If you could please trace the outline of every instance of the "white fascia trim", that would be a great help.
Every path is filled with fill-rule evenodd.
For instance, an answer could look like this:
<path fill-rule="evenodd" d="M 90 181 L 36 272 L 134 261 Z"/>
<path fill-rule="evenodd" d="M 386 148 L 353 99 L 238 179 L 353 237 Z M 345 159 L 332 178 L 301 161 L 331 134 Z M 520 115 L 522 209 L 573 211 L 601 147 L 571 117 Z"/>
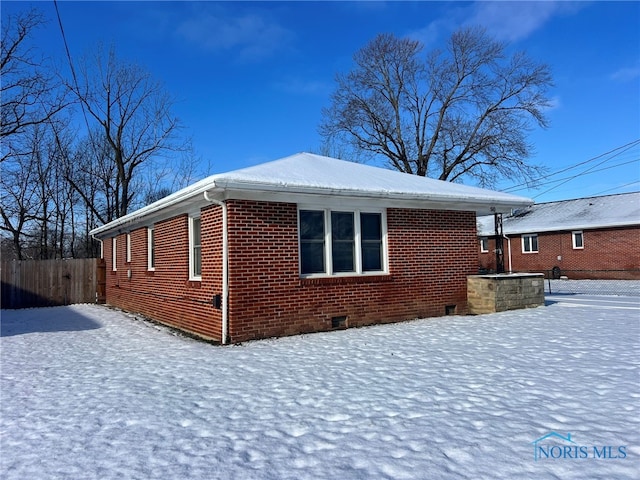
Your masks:
<path fill-rule="evenodd" d="M 256 182 L 236 182 L 223 180 L 216 183 L 216 187 L 233 193 L 250 192 L 258 193 L 263 192 L 267 194 L 279 194 L 285 198 L 289 196 L 305 195 L 320 197 L 342 197 L 366 200 L 382 200 L 388 205 L 390 201 L 398 201 L 398 208 L 421 208 L 445 210 L 486 211 L 494 213 L 510 213 L 512 209 L 526 207 L 534 204 L 533 200 L 523 197 L 509 198 L 487 197 L 461 197 L 454 195 L 446 195 L 362 190 L 336 189 L 316 187 L 278 185 Z"/>
<path fill-rule="evenodd" d="M 154 223 L 157 218 L 170 218 L 171 213 L 176 213 L 176 210 L 167 210 L 173 207 L 178 207 L 192 199 L 202 195 L 206 191 L 211 191 L 215 189 L 215 182 L 212 181 L 204 185 L 196 183 L 193 188 L 187 189 L 177 192 L 129 214 L 125 215 L 102 226 L 90 231 L 90 234 L 99 238 L 112 230 L 124 227 L 134 227 L 146 225 Z"/>
<path fill-rule="evenodd" d="M 291 203 L 318 203 L 328 199 L 343 199 L 350 202 L 355 201 L 379 202 L 380 207 L 470 211 L 480 214 L 499 213 L 509 213 L 515 208 L 522 208 L 534 204 L 533 200 L 522 197 L 507 198 L 493 197 L 461 197 L 454 195 L 448 195 L 341 189 L 324 188 L 320 187 L 227 180 L 223 179 L 210 179 L 205 183 L 199 182 L 190 188 L 180 191 L 95 229 L 89 233 L 99 238 L 106 236 L 107 232 L 123 227 L 135 228 L 181 212 L 180 207 L 195 199 L 202 201 L 205 191 L 209 197 L 221 201 L 229 199 L 246 199 L 272 201 L 281 201 Z"/>
<path fill-rule="evenodd" d="M 534 233 L 542 234 L 548 232 L 558 232 L 585 231 L 610 228 L 632 227 L 640 227 L 640 221 L 638 222 L 617 222 L 613 223 L 589 225 L 581 224 L 570 224 L 554 227 L 533 228 L 511 229 L 507 227 L 505 228 L 503 223 L 503 229 L 505 234 L 514 235 Z"/>

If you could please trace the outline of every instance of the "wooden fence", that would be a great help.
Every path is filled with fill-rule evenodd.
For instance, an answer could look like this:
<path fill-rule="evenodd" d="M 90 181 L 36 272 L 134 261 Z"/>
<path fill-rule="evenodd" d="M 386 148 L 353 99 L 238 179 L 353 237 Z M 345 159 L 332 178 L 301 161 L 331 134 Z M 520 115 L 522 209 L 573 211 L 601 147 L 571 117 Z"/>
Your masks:
<path fill-rule="evenodd" d="M 55 260 L 3 261 L 1 265 L 1 291 L 0 304 L 1 308 L 23 308 L 65 305 L 77 303 L 104 303 L 105 298 L 106 270 L 103 259 L 71 259 L 61 260 Z"/>

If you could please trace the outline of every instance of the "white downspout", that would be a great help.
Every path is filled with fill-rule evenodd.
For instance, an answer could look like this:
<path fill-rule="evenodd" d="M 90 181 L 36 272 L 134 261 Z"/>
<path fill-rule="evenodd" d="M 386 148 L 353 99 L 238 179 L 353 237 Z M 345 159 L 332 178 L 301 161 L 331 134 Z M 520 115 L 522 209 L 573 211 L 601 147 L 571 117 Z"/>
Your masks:
<path fill-rule="evenodd" d="M 509 269 L 509 273 L 511 273 L 513 272 L 512 267 L 512 261 L 511 248 L 511 244 L 510 240 L 511 240 L 508 236 L 504 235 L 502 236 L 507 239 L 508 243 L 508 255 Z"/>
<path fill-rule="evenodd" d="M 206 201 L 219 205 L 222 209 L 222 264 L 222 324 L 221 343 L 226 345 L 228 338 L 228 292 L 229 288 L 228 255 L 228 230 L 227 207 L 226 202 L 210 198 L 208 192 L 204 190 L 204 197 Z"/>

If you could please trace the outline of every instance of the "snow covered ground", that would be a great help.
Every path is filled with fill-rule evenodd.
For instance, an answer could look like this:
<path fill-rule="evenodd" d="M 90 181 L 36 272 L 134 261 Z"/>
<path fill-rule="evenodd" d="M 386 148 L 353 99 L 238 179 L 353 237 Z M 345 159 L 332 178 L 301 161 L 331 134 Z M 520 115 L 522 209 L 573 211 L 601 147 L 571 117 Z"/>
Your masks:
<path fill-rule="evenodd" d="M 449 317 L 217 347 L 174 335 L 169 331 L 107 307 L 88 305 L 1 312 L 0 477 L 6 480 L 42 479 L 392 479 L 637 478 L 640 470 L 640 299 L 636 297 L 599 297 L 551 295 L 545 307 L 490 315 Z"/>

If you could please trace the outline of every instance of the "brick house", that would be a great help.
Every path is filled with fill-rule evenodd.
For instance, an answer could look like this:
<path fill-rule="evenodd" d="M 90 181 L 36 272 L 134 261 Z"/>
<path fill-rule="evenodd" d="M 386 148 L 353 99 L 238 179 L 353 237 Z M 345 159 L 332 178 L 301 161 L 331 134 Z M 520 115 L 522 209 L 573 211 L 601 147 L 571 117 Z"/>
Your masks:
<path fill-rule="evenodd" d="M 189 332 L 224 343 L 396 321 L 466 311 L 466 276 L 477 272 L 476 214 L 520 208 L 532 203 L 529 199 L 305 153 L 224 174 L 214 175 L 92 231 L 102 243 L 107 268 L 106 303 Z"/>
<path fill-rule="evenodd" d="M 568 200 L 536 204 L 503 216 L 503 245 L 505 270 L 517 272 L 547 272 L 553 276 L 566 275 L 570 278 L 634 279 L 640 277 L 640 192 Z M 479 264 L 481 269 L 493 271 L 496 265 L 494 236 L 495 230 L 493 216 L 478 218 L 479 252 Z"/>

